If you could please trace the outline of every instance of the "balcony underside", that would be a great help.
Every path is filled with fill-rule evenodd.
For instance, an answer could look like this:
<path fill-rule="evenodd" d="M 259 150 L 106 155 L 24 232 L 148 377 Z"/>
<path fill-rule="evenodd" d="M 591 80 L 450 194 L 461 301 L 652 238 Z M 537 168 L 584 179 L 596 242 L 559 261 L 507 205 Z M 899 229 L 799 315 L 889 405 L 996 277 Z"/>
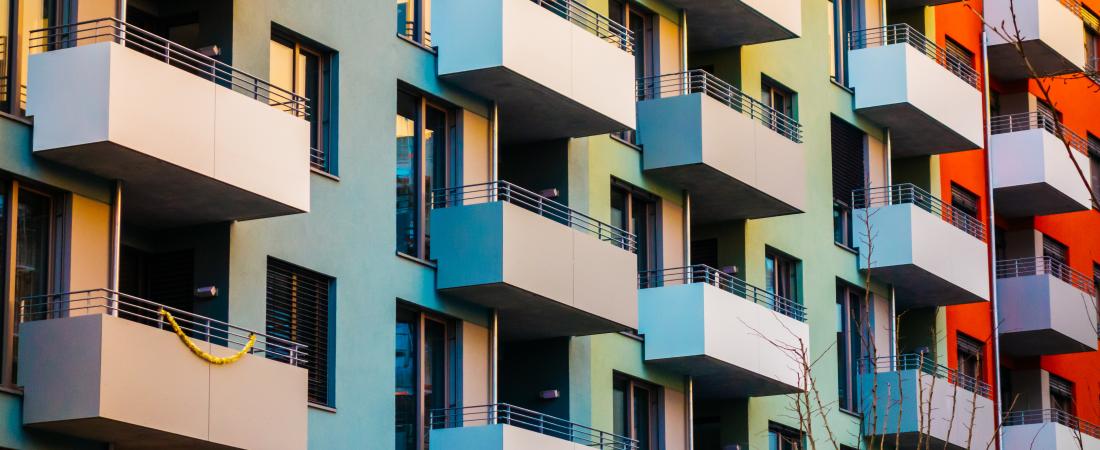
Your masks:
<path fill-rule="evenodd" d="M 918 7 L 936 6 L 958 2 L 962 0 L 892 0 L 889 5 L 891 9 L 906 9 Z"/>
<path fill-rule="evenodd" d="M 485 307 L 497 309 L 500 317 L 499 324 L 502 340 L 528 340 L 567 336 L 580 336 L 627 331 L 629 327 L 505 283 L 487 284 L 454 288 L 440 289 L 440 292 Z"/>
<path fill-rule="evenodd" d="M 711 400 L 791 394 L 801 392 L 798 388 L 752 371 L 728 363 L 707 355 L 698 355 L 663 359 L 647 359 L 646 363 L 663 367 L 675 372 L 693 376 L 693 391 L 698 398 Z M 774 358 L 787 358 L 777 350 Z"/>
<path fill-rule="evenodd" d="M 762 43 L 787 39 L 797 38 L 800 30 L 790 30 L 741 0 L 668 0 L 670 6 L 688 11 L 691 17 L 690 36 L 692 51 L 704 51 L 736 46 Z M 764 0 L 770 2 L 776 0 Z"/>
<path fill-rule="evenodd" d="M 900 158 L 931 155 L 976 149 L 977 145 L 948 126 L 937 120 L 910 103 L 892 104 L 859 109 L 858 112 L 879 124 L 890 129 L 892 142 L 892 154 L 894 158 Z"/>
<path fill-rule="evenodd" d="M 876 279 L 893 285 L 896 289 L 896 304 L 899 311 L 906 309 L 933 306 L 948 306 L 986 301 L 967 290 L 924 269 L 914 264 L 892 266 L 876 267 L 871 270 L 872 274 Z"/>
<path fill-rule="evenodd" d="M 1001 347 L 1006 355 L 1020 356 L 1051 355 L 1095 351 L 1097 347 L 1091 347 L 1053 329 L 1036 330 L 1006 333 L 1002 332 L 1000 336 Z"/>
<path fill-rule="evenodd" d="M 697 224 L 705 224 L 733 220 L 756 219 L 800 213 L 801 210 L 759 190 L 718 169 L 703 163 L 696 163 L 645 170 L 647 173 L 666 180 L 691 192 L 692 196 L 692 221 Z"/>
<path fill-rule="evenodd" d="M 1023 42 L 1023 49 L 1034 70 L 1042 77 L 1079 72 L 1081 69 L 1060 53 L 1041 40 L 1029 40 Z M 1016 80 L 1030 78 L 1031 74 L 1028 70 L 1018 52 L 1011 44 L 990 45 L 988 50 L 990 70 L 991 75 L 1001 80 Z"/>
<path fill-rule="evenodd" d="M 999 188 L 994 189 L 995 206 L 997 214 L 1007 217 L 1025 217 L 1058 214 L 1085 210 L 1089 209 L 1059 189 L 1047 183 L 1046 182 Z"/>
<path fill-rule="evenodd" d="M 236 447 L 221 445 L 210 441 L 178 435 L 119 421 L 99 417 L 92 418 L 68 420 L 53 422 L 37 423 L 29 426 L 35 429 L 68 435 L 93 440 L 101 440 L 106 436 L 110 436 L 113 449 L 124 450 L 167 449 L 220 450 L 238 449 Z"/>

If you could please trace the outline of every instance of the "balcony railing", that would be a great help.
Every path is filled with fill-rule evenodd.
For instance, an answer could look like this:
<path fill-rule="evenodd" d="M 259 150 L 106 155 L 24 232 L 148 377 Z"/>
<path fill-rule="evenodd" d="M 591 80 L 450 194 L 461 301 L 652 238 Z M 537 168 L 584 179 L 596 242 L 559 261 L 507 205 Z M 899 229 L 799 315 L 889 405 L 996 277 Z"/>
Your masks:
<path fill-rule="evenodd" d="M 1094 297 L 1096 296 L 1095 287 L 1093 283 L 1093 279 L 1074 269 L 1062 262 L 1048 256 L 1042 256 L 998 261 L 996 269 L 997 278 L 1009 278 L 1038 275 L 1049 275 L 1057 278 Z"/>
<path fill-rule="evenodd" d="M 986 233 L 984 224 L 978 219 L 946 203 L 920 188 L 912 184 L 892 185 L 894 186 L 860 189 L 855 190 L 852 195 L 853 209 L 870 208 L 902 204 L 912 204 L 936 216 L 980 240 L 986 242 Z"/>
<path fill-rule="evenodd" d="M 102 18 L 77 23 L 38 29 L 30 31 L 29 47 L 32 52 L 42 52 L 102 42 L 114 42 L 148 55 L 187 72 L 206 79 L 261 102 L 265 102 L 276 108 L 287 112 L 297 117 L 309 117 L 308 99 L 282 88 L 179 44 L 115 18 Z"/>
<path fill-rule="evenodd" d="M 756 287 L 738 278 L 714 268 L 704 265 L 694 265 L 691 266 L 643 272 L 639 273 L 639 288 L 642 289 L 684 284 L 703 283 L 712 285 L 799 321 L 806 322 L 806 311 L 803 305 L 791 300 Z"/>
<path fill-rule="evenodd" d="M 602 222 L 562 204 L 504 180 L 485 183 L 433 190 L 431 203 L 433 208 L 444 208 L 490 202 L 506 202 L 572 228 L 591 235 L 601 240 L 628 251 L 634 252 L 636 248 L 636 238 L 634 234 Z"/>
<path fill-rule="evenodd" d="M 636 81 L 637 97 L 639 101 L 687 94 L 702 93 L 753 119 L 758 121 L 768 128 L 797 143 L 802 143 L 802 129 L 798 122 L 784 114 L 745 94 L 741 90 L 701 69 L 684 72 L 640 78 Z"/>
<path fill-rule="evenodd" d="M 530 0 L 561 17 L 590 32 L 600 38 L 617 46 L 627 52 L 633 55 L 635 44 L 635 38 L 634 33 L 623 25 L 600 14 L 576 0 Z"/>
<path fill-rule="evenodd" d="M 1068 143 L 1074 149 L 1087 154 L 1089 145 L 1086 139 L 1056 121 L 1047 111 L 1035 111 L 1006 115 L 996 116 L 991 119 L 991 134 L 1000 134 L 1025 131 L 1038 129 L 1042 129 Z"/>
<path fill-rule="evenodd" d="M 167 306 L 134 296 L 105 289 L 96 289 L 27 297 L 20 300 L 19 309 L 20 323 L 92 314 L 104 314 L 114 316 L 168 331 L 173 332 L 171 326 L 160 313 L 163 309 L 171 314 L 182 331 L 191 339 L 223 346 L 238 350 L 245 348 L 251 337 L 255 336 L 256 340 L 248 354 L 263 354 L 267 358 L 303 368 L 306 362 L 306 346 L 284 339 L 267 335 L 217 320 Z"/>
<path fill-rule="evenodd" d="M 466 426 L 478 426 L 492 424 L 501 424 L 513 426 L 601 450 L 635 450 L 639 448 L 636 440 L 627 437 L 605 432 L 538 412 L 506 404 L 485 405 L 431 410 L 429 427 L 435 429 L 460 428 Z"/>
<path fill-rule="evenodd" d="M 860 372 L 865 374 L 913 370 L 918 370 L 923 373 L 942 379 L 956 386 L 986 398 L 992 398 L 992 391 L 989 384 L 972 376 L 963 374 L 956 370 L 936 363 L 934 359 L 920 354 L 903 354 L 896 357 L 885 357 L 861 359 L 859 364 Z"/>
<path fill-rule="evenodd" d="M 867 48 L 898 44 L 907 44 L 932 59 L 962 80 L 979 90 L 982 89 L 981 75 L 974 68 L 972 58 L 962 55 L 939 46 L 935 42 L 907 24 L 894 24 L 888 26 L 848 32 L 848 47 L 850 51 Z"/>
<path fill-rule="evenodd" d="M 1059 424 L 1085 435 L 1100 439 L 1100 426 L 1091 423 L 1083 420 L 1067 412 L 1055 409 L 1017 411 L 1006 413 L 1004 416 L 1003 426 L 1027 425 L 1032 424 Z"/>

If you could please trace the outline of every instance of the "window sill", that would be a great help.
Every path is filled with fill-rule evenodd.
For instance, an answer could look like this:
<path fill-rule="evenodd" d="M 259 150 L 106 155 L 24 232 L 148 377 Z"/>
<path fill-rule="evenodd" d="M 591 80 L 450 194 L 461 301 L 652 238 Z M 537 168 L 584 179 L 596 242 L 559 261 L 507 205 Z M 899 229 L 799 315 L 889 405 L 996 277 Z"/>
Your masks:
<path fill-rule="evenodd" d="M 26 125 L 33 126 L 33 122 L 30 118 L 26 117 L 20 116 L 6 112 L 0 111 L 0 117 L 3 117 L 13 121 L 21 123 Z"/>
<path fill-rule="evenodd" d="M 644 342 L 644 338 L 642 335 L 638 334 L 634 331 L 620 331 L 619 334 L 630 339 L 635 340 L 639 342 Z"/>
<path fill-rule="evenodd" d="M 309 408 L 335 414 L 337 412 L 336 408 L 316 403 L 312 402 L 307 402 L 307 405 Z"/>
<path fill-rule="evenodd" d="M 859 253 L 858 249 L 852 247 L 845 244 L 844 244 L 834 241 L 834 244 L 839 248 L 853 254 L 857 256 L 859 255 Z"/>
<path fill-rule="evenodd" d="M 340 182 L 340 177 L 336 175 L 322 170 L 312 166 L 310 168 L 313 174 L 321 176 L 321 177 L 329 179 L 336 182 Z"/>
<path fill-rule="evenodd" d="M 857 420 L 862 420 L 862 416 L 860 413 L 853 411 L 847 409 L 839 406 L 838 410 L 842 413 L 851 417 Z"/>
<path fill-rule="evenodd" d="M 400 258 L 407 260 L 417 264 L 425 266 L 434 269 L 438 268 L 435 262 L 414 256 L 398 251 L 394 253 Z"/>
<path fill-rule="evenodd" d="M 19 396 L 23 396 L 24 392 L 22 388 L 10 386 L 0 386 L 0 393 L 5 393 L 11 395 Z"/>
<path fill-rule="evenodd" d="M 607 134 L 612 140 L 631 148 L 640 152 L 642 151 L 642 148 L 638 145 L 629 142 L 619 137 L 614 134 Z"/>
<path fill-rule="evenodd" d="M 406 36 L 399 34 L 395 34 L 396 37 L 401 40 L 416 47 L 435 55 L 437 54 L 437 50 L 433 47 L 426 45 L 416 41 Z"/>
<path fill-rule="evenodd" d="M 839 82 L 834 78 L 830 76 L 829 79 L 830 83 L 831 83 L 837 87 L 850 94 L 854 95 L 854 91 L 851 87 L 846 86 Z"/>

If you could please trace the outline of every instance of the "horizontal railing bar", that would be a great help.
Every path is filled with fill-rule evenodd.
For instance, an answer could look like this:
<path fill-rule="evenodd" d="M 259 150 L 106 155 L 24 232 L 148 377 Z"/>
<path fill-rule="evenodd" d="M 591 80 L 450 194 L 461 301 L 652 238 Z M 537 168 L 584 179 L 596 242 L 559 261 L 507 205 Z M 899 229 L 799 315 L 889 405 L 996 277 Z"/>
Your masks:
<path fill-rule="evenodd" d="M 768 292 L 731 275 L 706 265 L 694 265 L 690 266 L 639 272 L 639 289 L 663 287 L 669 285 L 704 283 L 712 285 L 799 321 L 806 322 L 806 309 L 804 305 L 776 294 Z"/>
<path fill-rule="evenodd" d="M 848 49 L 852 51 L 867 48 L 899 44 L 907 44 L 934 60 L 950 72 L 976 89 L 982 90 L 982 82 L 980 73 L 975 69 L 972 58 L 957 53 L 940 46 L 911 26 L 904 23 L 900 23 L 881 27 L 852 31 L 848 33 Z"/>
<path fill-rule="evenodd" d="M 960 373 L 956 370 L 938 363 L 930 357 L 920 354 L 909 353 L 900 355 L 896 357 L 890 356 L 859 359 L 859 365 L 860 373 L 866 374 L 910 370 L 919 370 L 924 373 L 940 378 L 946 379 L 949 383 L 988 398 L 992 398 L 992 390 L 989 384 L 974 377 Z"/>
<path fill-rule="evenodd" d="M 459 428 L 467 425 L 474 426 L 500 423 L 519 427 L 546 435 L 606 450 L 634 450 L 638 448 L 638 441 L 625 436 L 617 435 L 520 407 L 502 403 L 496 404 L 435 409 L 430 412 L 429 425 L 430 429 Z"/>
<path fill-rule="evenodd" d="M 1040 256 L 996 261 L 996 278 L 1011 278 L 1036 275 L 1050 275 L 1060 279 L 1091 296 L 1096 296 L 1095 287 L 1091 278 L 1062 262 L 1047 256 Z"/>
<path fill-rule="evenodd" d="M 906 183 L 884 187 L 864 188 L 854 190 L 852 194 L 852 201 L 853 209 L 860 209 L 902 204 L 911 204 L 939 217 L 946 222 L 984 242 L 988 239 L 983 222 L 946 203 L 920 188 L 910 183 Z"/>
<path fill-rule="evenodd" d="M 1083 420 L 1067 412 L 1056 409 L 1044 409 L 1040 410 L 1014 411 L 1004 413 L 1004 426 L 1012 426 L 1038 424 L 1046 424 L 1053 423 L 1062 425 L 1096 438 L 1100 438 L 1100 426 L 1094 424 Z"/>
<path fill-rule="evenodd" d="M 1087 154 L 1090 148 L 1087 140 L 1057 121 L 1046 111 L 1027 112 L 997 116 L 991 118 L 991 134 L 995 135 L 1039 129 L 1042 129 L 1066 142 L 1074 149 Z"/>

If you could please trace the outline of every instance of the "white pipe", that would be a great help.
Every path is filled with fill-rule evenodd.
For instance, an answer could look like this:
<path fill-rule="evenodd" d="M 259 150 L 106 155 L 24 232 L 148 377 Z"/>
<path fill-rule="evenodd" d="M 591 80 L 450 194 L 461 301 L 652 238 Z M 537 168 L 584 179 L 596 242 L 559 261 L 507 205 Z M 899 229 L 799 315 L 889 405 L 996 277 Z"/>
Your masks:
<path fill-rule="evenodd" d="M 499 105 L 494 101 L 491 106 L 490 131 L 490 146 L 489 151 L 490 155 L 489 168 L 489 174 L 490 182 L 494 182 L 499 181 Z"/>
<path fill-rule="evenodd" d="M 119 286 L 121 233 L 122 193 L 122 181 L 116 180 L 113 186 L 110 214 L 109 273 L 108 288 L 113 294 L 110 294 L 111 300 L 109 310 L 109 315 L 118 315 L 116 295 L 112 292 L 118 292 Z"/>
<path fill-rule="evenodd" d="M 989 236 L 987 244 L 989 248 L 989 281 L 991 288 L 992 332 L 995 397 L 1001 386 L 1000 349 L 999 332 L 999 314 L 998 310 L 999 296 L 995 275 L 997 257 L 996 244 L 996 228 L 994 224 L 995 211 L 992 181 L 994 170 L 989 145 L 991 138 L 991 113 L 988 53 L 988 32 L 983 28 L 982 36 L 983 86 L 984 115 L 986 132 L 985 136 L 985 157 L 987 169 L 987 185 Z M 996 410 L 995 422 L 997 426 L 996 448 L 1001 449 L 1003 445 L 1003 428 L 1000 424 L 1003 417 L 1003 406 L 1001 398 L 995 398 Z"/>
<path fill-rule="evenodd" d="M 694 416 L 693 412 L 694 404 L 694 391 L 693 378 L 690 376 L 686 376 L 685 410 L 686 422 L 685 433 L 687 450 L 693 450 L 693 428 Z"/>
<path fill-rule="evenodd" d="M 490 393 L 489 405 L 497 405 L 499 401 L 498 394 L 498 372 L 499 350 L 499 311 L 493 308 L 492 313 L 490 327 L 490 381 Z"/>

